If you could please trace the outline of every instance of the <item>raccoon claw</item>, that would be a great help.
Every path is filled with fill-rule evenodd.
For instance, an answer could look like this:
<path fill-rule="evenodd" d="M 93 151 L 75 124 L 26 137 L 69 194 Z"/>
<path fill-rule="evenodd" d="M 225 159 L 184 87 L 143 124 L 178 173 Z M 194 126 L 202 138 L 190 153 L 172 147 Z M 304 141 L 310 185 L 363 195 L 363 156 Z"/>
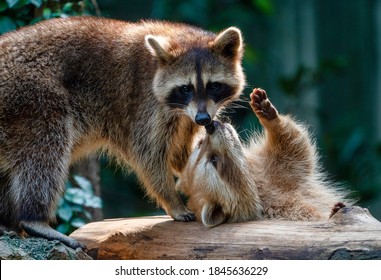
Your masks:
<path fill-rule="evenodd" d="M 194 213 L 185 213 L 187 214 L 182 214 L 177 217 L 177 219 L 174 219 L 177 221 L 188 222 L 197 220 L 196 219 L 196 217 Z"/>
<path fill-rule="evenodd" d="M 188 222 L 191 221 L 195 221 L 196 219 L 196 217 L 194 213 L 188 213 L 184 215 L 183 214 L 184 220 L 184 221 Z"/>
<path fill-rule="evenodd" d="M 339 202 L 335 204 L 331 211 L 331 213 L 329 217 L 330 218 L 336 214 L 340 209 L 346 207 L 345 204 L 341 203 L 343 202 Z"/>

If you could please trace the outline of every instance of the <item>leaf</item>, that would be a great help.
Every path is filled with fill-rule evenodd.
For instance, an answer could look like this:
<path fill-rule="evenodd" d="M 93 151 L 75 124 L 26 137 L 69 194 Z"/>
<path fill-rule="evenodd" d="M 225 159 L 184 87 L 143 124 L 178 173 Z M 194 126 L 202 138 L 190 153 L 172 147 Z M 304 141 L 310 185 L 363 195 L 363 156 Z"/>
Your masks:
<path fill-rule="evenodd" d="M 40 17 L 36 17 L 31 21 L 30 21 L 29 25 L 32 25 L 42 20 L 44 18 Z"/>
<path fill-rule="evenodd" d="M 2 34 L 12 30 L 15 30 L 17 27 L 15 23 L 11 18 L 4 16 L 0 16 L 0 34 Z"/>
<path fill-rule="evenodd" d="M 44 8 L 43 10 L 42 17 L 45 19 L 47 19 L 51 18 L 52 12 L 50 8 Z"/>
<path fill-rule="evenodd" d="M 71 227 L 69 223 L 61 223 L 63 224 L 59 224 L 56 228 L 56 230 L 64 234 L 69 234 L 71 231 Z"/>
<path fill-rule="evenodd" d="M 62 8 L 62 11 L 65 13 L 70 13 L 73 9 L 74 3 L 70 2 L 67 3 L 66 2 Z"/>
<path fill-rule="evenodd" d="M 71 208 L 73 212 L 81 213 L 85 210 L 84 209 L 82 205 L 73 204 L 72 206 L 71 204 Z"/>
<path fill-rule="evenodd" d="M 273 13 L 274 9 L 274 7 L 270 0 L 252 0 L 252 2 L 256 8 L 257 7 L 263 14 L 267 14 L 268 15 Z"/>
<path fill-rule="evenodd" d="M 20 8 L 29 4 L 30 0 L 6 0 L 6 1 L 8 4 L 9 8 L 16 9 Z"/>
<path fill-rule="evenodd" d="M 75 175 L 73 177 L 77 183 L 82 189 L 88 193 L 92 194 L 93 192 L 93 188 L 91 182 L 87 179 L 81 176 Z"/>
<path fill-rule="evenodd" d="M 0 12 L 1 12 L 7 9 L 8 7 L 7 3 L 3 2 L 0 2 Z"/>
<path fill-rule="evenodd" d="M 64 198 L 68 201 L 72 203 L 80 205 L 84 205 L 84 204 L 86 200 L 86 193 L 81 189 L 74 188 L 70 188 L 68 189 L 67 189 L 64 195 Z"/>
<path fill-rule="evenodd" d="M 90 196 L 92 197 L 87 197 L 87 198 L 84 205 L 88 207 L 97 208 L 102 208 L 102 201 L 100 197 L 96 196 Z"/>
<path fill-rule="evenodd" d="M 8 4 L 9 8 L 13 8 L 17 3 L 18 5 L 19 0 L 6 0 L 7 4 Z"/>
<path fill-rule="evenodd" d="M 70 222 L 72 226 L 78 228 L 86 224 L 86 222 L 83 218 L 75 217 L 77 218 L 73 218 L 71 222 Z"/>
<path fill-rule="evenodd" d="M 36 7 L 39 8 L 42 4 L 43 0 L 30 0 L 28 1 Z"/>
<path fill-rule="evenodd" d="M 69 205 L 65 204 L 64 204 L 58 209 L 57 214 L 61 219 L 67 222 L 69 222 L 73 215 L 73 211 L 71 207 Z"/>
<path fill-rule="evenodd" d="M 92 220 L 92 215 L 89 211 L 83 210 L 82 213 L 89 221 Z"/>

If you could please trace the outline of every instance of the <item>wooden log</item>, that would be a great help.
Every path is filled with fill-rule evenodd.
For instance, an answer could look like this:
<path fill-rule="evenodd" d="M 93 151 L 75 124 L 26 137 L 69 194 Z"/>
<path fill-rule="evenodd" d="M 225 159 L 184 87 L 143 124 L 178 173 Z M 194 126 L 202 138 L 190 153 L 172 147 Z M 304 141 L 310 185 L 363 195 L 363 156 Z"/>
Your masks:
<path fill-rule="evenodd" d="M 197 222 L 186 223 L 173 221 L 169 216 L 163 216 L 108 220 L 87 224 L 70 235 L 87 246 L 89 255 L 96 259 L 299 259 L 381 259 L 381 223 L 370 215 L 368 210 L 355 206 L 342 208 L 329 220 L 321 222 L 299 222 L 276 220 L 265 220 L 231 224 L 224 224 L 210 229 Z"/>

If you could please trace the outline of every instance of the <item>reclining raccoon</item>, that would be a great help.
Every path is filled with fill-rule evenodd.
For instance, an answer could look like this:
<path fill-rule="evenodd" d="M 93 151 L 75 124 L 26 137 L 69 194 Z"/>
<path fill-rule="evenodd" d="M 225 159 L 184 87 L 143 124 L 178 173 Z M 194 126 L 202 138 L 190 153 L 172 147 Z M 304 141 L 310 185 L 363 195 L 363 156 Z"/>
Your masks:
<path fill-rule="evenodd" d="M 261 89 L 255 89 L 251 95 L 250 105 L 265 130 L 264 134 L 254 134 L 251 138 L 249 145 L 243 145 L 240 140 L 236 131 L 230 124 L 213 121 L 213 127 L 207 127 L 208 134 L 196 147 L 190 157 L 177 185 L 178 189 L 184 192 L 189 198 L 188 206 L 206 226 L 214 226 L 226 222 L 235 222 L 268 218 L 292 220 L 315 220 L 328 219 L 333 206 L 337 203 L 352 204 L 345 192 L 338 189 L 336 185 L 327 180 L 319 165 L 317 152 L 305 126 L 294 121 L 290 117 L 278 114 L 276 109 L 269 100 L 265 91 Z"/>

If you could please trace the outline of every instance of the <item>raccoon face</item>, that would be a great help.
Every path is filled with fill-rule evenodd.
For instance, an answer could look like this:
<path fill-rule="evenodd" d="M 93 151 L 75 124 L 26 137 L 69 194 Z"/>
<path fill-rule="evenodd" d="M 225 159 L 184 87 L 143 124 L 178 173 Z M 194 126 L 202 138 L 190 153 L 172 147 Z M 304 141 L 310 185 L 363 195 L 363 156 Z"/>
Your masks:
<path fill-rule="evenodd" d="M 159 66 L 153 82 L 153 89 L 158 100 L 164 103 L 172 109 L 185 113 L 199 125 L 206 125 L 215 117 L 219 109 L 228 103 L 238 98 L 243 88 L 245 80 L 241 65 L 241 61 L 243 44 L 240 31 L 236 28 L 229 28 L 215 37 L 203 34 L 198 38 L 194 38 L 180 42 L 171 42 L 168 38 L 150 35 L 146 35 L 146 44 L 151 53 L 158 59 Z"/>
<path fill-rule="evenodd" d="M 217 121 L 212 121 L 215 128 L 214 133 L 205 137 L 205 139 L 200 140 L 198 144 L 195 148 L 189 160 L 189 165 L 194 167 L 195 178 L 199 178 L 199 185 L 201 182 L 206 182 L 206 189 L 213 193 L 214 192 L 219 192 L 223 189 L 227 190 L 224 196 L 229 200 L 234 199 L 234 188 L 238 185 L 242 183 L 240 179 L 245 177 L 246 165 L 246 160 L 241 142 L 237 133 L 233 127 L 229 124 L 224 124 Z M 224 188 L 220 187 L 224 184 Z"/>
<path fill-rule="evenodd" d="M 246 190 L 250 189 L 253 184 L 250 180 L 249 170 L 242 145 L 235 129 L 229 124 L 223 124 L 216 121 L 212 121 L 215 128 L 214 132 L 208 135 L 198 143 L 190 157 L 187 165 L 181 175 L 179 186 L 189 197 L 190 209 L 196 212 L 205 226 L 215 226 L 227 221 L 235 221 L 243 217 L 251 218 L 249 212 L 253 212 L 241 201 L 248 201 L 248 205 L 252 203 L 250 195 L 245 194 Z"/>

